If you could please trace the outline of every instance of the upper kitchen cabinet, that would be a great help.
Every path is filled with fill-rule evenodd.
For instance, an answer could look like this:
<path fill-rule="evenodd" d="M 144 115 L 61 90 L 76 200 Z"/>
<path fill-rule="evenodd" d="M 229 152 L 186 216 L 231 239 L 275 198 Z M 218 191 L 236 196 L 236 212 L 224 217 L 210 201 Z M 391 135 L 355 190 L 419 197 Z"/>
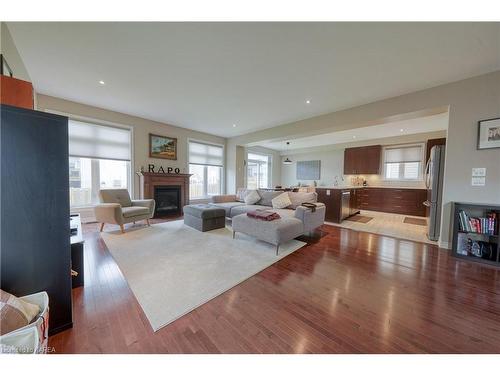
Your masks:
<path fill-rule="evenodd" d="M 357 174 L 379 174 L 380 170 L 381 146 L 379 145 L 350 148 L 346 148 L 344 152 L 344 174 L 348 175 Z"/>

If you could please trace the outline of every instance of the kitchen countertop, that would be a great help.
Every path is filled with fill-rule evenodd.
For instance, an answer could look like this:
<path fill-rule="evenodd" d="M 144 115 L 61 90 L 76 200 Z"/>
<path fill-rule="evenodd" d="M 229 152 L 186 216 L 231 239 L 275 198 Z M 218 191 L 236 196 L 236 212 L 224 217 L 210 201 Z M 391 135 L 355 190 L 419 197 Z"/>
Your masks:
<path fill-rule="evenodd" d="M 338 190 L 347 189 L 368 188 L 379 188 L 398 189 L 415 189 L 426 190 L 426 188 L 424 187 L 420 187 L 400 186 L 376 186 L 371 185 L 367 186 L 317 186 L 316 189 L 340 189 Z"/>

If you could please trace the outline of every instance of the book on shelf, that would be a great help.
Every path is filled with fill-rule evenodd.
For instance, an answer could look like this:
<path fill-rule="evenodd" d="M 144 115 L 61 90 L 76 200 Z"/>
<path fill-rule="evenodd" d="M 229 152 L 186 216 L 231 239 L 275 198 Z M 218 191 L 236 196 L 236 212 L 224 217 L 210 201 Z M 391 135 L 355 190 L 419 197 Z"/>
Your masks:
<path fill-rule="evenodd" d="M 459 218 L 459 225 L 460 231 L 474 233 L 483 234 L 496 235 L 497 221 L 498 220 L 496 212 L 492 212 L 488 213 L 486 217 L 470 217 L 464 210 L 460 210 L 458 214 Z"/>

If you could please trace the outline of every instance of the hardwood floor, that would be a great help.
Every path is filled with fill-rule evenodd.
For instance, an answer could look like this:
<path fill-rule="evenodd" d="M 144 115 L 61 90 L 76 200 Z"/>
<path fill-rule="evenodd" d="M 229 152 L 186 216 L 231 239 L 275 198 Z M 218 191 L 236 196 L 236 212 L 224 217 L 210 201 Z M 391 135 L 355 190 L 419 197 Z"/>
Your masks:
<path fill-rule="evenodd" d="M 48 344 L 58 353 L 500 353 L 500 270 L 461 261 L 449 256 L 449 252 L 430 245 L 324 225 L 321 238 L 309 239 L 309 244 L 232 289 L 154 333 L 119 269 L 99 236 L 97 225 L 85 225 L 85 287 L 73 289 L 73 312 L 74 328 L 51 337 Z"/>

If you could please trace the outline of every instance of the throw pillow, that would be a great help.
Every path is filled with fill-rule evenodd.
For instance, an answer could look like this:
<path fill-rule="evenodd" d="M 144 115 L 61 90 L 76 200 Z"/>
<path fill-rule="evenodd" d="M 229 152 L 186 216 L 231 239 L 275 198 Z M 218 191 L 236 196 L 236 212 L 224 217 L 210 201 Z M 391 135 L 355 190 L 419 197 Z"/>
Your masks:
<path fill-rule="evenodd" d="M 260 196 L 256 190 L 251 190 L 245 195 L 244 200 L 245 204 L 250 205 L 252 205 L 258 202 L 261 198 Z"/>
<path fill-rule="evenodd" d="M 258 204 L 260 205 L 272 207 L 272 199 L 275 198 L 281 194 L 283 192 L 275 191 L 258 190 L 259 195 L 261 196 L 261 200 Z"/>
<path fill-rule="evenodd" d="M 3 335 L 9 332 L 16 330 L 25 326 L 32 322 L 35 317 L 39 314 L 40 310 L 39 306 L 24 301 L 0 289 L 0 335 Z"/>
<path fill-rule="evenodd" d="M 248 189 L 244 188 L 238 188 L 237 191 L 236 195 L 237 197 L 237 201 L 242 202 L 244 202 L 244 198 L 245 196 L 249 191 Z"/>
<path fill-rule="evenodd" d="M 291 192 L 289 195 L 290 199 L 292 203 L 291 204 L 288 208 L 295 209 L 303 203 L 316 203 L 317 201 L 317 193 L 313 192 Z"/>
<path fill-rule="evenodd" d="M 290 199 L 289 194 L 285 192 L 272 199 L 272 207 L 278 209 L 282 209 L 287 207 L 291 205 L 292 203 Z"/>

